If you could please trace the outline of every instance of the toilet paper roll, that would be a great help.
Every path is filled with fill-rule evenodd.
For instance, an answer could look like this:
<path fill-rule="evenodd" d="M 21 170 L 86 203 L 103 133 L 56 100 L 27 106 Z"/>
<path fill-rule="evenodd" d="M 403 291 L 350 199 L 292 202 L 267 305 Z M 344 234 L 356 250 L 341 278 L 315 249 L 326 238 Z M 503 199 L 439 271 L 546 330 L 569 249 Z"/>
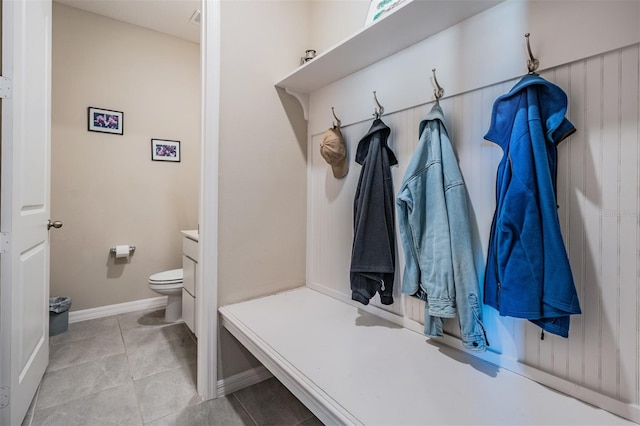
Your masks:
<path fill-rule="evenodd" d="M 125 258 L 129 256 L 130 252 L 130 246 L 128 245 L 117 245 L 116 248 L 115 258 Z"/>

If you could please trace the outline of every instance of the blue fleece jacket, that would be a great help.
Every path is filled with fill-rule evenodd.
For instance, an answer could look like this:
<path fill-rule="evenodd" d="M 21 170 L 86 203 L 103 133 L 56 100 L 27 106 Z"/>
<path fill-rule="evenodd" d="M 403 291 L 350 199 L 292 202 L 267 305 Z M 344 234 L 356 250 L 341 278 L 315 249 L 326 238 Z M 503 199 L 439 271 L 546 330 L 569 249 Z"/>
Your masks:
<path fill-rule="evenodd" d="M 570 315 L 581 313 L 578 299 L 567 255 L 561 234 L 556 202 L 557 144 L 574 132 L 575 128 L 565 117 L 567 106 L 567 96 L 559 87 L 534 74 L 528 74 L 520 80 L 509 93 L 498 98 L 494 104 L 490 128 L 484 138 L 499 145 L 504 154 L 497 171 L 496 190 L 497 203 L 491 230 L 485 278 L 484 302 L 497 309 L 501 315 L 528 319 L 550 333 L 568 337 Z"/>

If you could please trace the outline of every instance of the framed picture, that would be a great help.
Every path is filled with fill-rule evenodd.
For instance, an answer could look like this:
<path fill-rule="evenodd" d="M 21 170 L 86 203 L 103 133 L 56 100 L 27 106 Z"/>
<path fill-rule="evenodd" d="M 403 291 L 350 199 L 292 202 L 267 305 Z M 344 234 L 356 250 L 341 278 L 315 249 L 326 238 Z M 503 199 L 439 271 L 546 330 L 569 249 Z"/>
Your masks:
<path fill-rule="evenodd" d="M 409 2 L 413 0 L 371 0 L 369 7 L 369 9 L 365 23 L 365 26 L 369 25 L 379 20 L 383 17 L 395 10 L 395 8 L 401 5 L 401 4 Z"/>
<path fill-rule="evenodd" d="M 90 131 L 123 135 L 123 118 L 124 114 L 123 112 L 104 109 L 92 107 L 88 107 L 88 130 Z"/>
<path fill-rule="evenodd" d="M 180 162 L 180 141 L 157 139 L 151 139 L 152 155 L 152 161 L 161 161 Z"/>

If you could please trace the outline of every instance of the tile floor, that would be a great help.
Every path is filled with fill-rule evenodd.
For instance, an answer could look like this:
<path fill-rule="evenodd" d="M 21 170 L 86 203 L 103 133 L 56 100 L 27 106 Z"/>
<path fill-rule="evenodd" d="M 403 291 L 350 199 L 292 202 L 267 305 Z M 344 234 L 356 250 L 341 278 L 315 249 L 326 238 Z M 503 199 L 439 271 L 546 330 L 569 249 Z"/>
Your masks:
<path fill-rule="evenodd" d="M 272 378 L 219 399 L 202 402 L 196 392 L 196 339 L 183 323 L 167 324 L 163 322 L 164 310 L 136 312 L 70 324 L 68 331 L 50 339 L 50 363 L 22 426 L 59 425 L 69 426 L 80 425 L 150 425 L 154 426 L 237 425 L 292 425 L 315 426 L 323 424 L 281 384 Z"/>

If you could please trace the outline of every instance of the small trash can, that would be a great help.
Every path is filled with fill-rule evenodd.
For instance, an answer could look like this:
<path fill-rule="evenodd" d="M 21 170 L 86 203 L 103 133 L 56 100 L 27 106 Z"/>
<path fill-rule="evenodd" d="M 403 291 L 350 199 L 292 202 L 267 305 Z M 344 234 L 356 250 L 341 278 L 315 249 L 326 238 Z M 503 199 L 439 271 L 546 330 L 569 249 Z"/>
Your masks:
<path fill-rule="evenodd" d="M 50 318 L 49 325 L 49 336 L 55 336 L 68 330 L 68 312 L 71 305 L 71 297 L 53 297 L 49 299 Z"/>

